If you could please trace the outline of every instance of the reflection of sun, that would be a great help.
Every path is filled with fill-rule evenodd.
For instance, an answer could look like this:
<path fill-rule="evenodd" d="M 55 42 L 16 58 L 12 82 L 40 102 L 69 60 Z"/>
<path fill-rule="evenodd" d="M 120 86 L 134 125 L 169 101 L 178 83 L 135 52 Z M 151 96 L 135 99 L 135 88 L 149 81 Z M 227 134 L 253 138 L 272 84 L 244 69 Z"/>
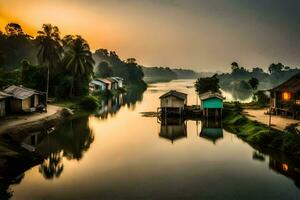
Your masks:
<path fill-rule="evenodd" d="M 286 171 L 284 172 L 288 171 L 288 165 L 284 163 L 283 165 L 282 163 L 282 167 L 283 171 Z"/>

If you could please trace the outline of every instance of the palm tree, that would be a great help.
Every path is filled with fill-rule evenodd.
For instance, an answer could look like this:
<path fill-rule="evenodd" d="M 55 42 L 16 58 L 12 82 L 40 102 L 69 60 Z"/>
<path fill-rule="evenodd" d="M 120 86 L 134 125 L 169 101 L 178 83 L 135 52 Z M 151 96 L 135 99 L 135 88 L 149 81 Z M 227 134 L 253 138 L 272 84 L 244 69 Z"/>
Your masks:
<path fill-rule="evenodd" d="M 95 62 L 92 57 L 92 52 L 91 54 L 90 48 L 87 42 L 80 36 L 75 36 L 67 35 L 69 36 L 65 36 L 63 40 L 64 48 L 65 55 L 63 59 L 63 62 L 67 70 L 72 73 L 73 77 L 73 80 L 71 88 L 70 93 L 71 96 L 77 93 L 78 95 L 79 91 L 74 91 L 76 85 L 81 84 L 83 80 L 89 80 L 89 79 L 93 74 L 93 66 Z"/>
<path fill-rule="evenodd" d="M 47 76 L 46 97 L 46 107 L 47 109 L 47 104 L 49 92 L 49 88 L 50 70 L 53 70 L 55 66 L 57 66 L 61 59 L 62 47 L 60 37 L 60 33 L 58 27 L 54 26 L 50 24 L 44 24 L 41 31 L 38 31 L 38 34 L 37 39 L 39 42 L 39 50 L 37 55 L 39 63 L 43 65 L 46 65 L 47 69 Z"/>

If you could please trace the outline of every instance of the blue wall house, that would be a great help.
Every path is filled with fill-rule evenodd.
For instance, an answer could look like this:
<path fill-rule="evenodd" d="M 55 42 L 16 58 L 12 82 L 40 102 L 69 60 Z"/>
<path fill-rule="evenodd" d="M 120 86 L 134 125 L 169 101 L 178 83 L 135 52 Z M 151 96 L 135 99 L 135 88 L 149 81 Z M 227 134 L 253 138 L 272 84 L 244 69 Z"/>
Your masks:
<path fill-rule="evenodd" d="M 219 93 L 215 93 L 210 91 L 199 95 L 199 97 L 201 101 L 201 108 L 203 112 L 203 115 L 209 117 L 209 116 L 220 117 L 222 116 L 222 112 L 223 106 L 224 108 L 223 102 L 225 98 Z"/>

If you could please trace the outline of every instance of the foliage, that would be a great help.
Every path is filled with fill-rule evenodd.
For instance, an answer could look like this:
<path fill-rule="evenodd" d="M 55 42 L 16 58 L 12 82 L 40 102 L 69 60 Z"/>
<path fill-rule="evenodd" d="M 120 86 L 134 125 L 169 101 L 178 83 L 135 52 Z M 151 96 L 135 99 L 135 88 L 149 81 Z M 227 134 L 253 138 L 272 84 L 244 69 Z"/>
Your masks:
<path fill-rule="evenodd" d="M 104 61 L 110 64 L 108 65 L 111 66 L 113 73 L 114 76 L 122 77 L 127 84 L 145 84 L 143 80 L 144 74 L 141 66 L 137 64 L 136 59 L 134 58 L 129 58 L 125 61 L 122 61 L 119 57 L 116 52 L 112 51 L 108 51 L 107 49 L 99 49 L 95 51 L 94 58 L 98 63 Z"/>
<path fill-rule="evenodd" d="M 86 97 L 82 97 L 79 103 L 79 104 L 82 109 L 89 110 L 94 110 L 98 108 L 99 106 L 99 104 L 97 98 L 96 98 L 92 96 L 84 96 Z"/>
<path fill-rule="evenodd" d="M 47 75 L 46 77 L 47 72 L 47 68 L 38 66 L 31 65 L 29 61 L 27 60 L 23 60 L 22 62 L 21 77 L 21 81 L 23 86 L 30 88 L 34 88 L 40 91 L 45 91 L 46 89 L 46 83 Z"/>
<path fill-rule="evenodd" d="M 255 90 L 257 89 L 259 84 L 259 80 L 256 78 L 252 77 L 248 82 L 252 89 Z"/>
<path fill-rule="evenodd" d="M 262 91 L 257 91 L 254 95 L 253 99 L 260 107 L 264 107 L 268 106 L 270 100 L 268 96 Z"/>
<path fill-rule="evenodd" d="M 237 110 L 232 107 L 226 107 L 224 111 L 224 115 L 225 117 L 223 121 L 225 128 L 236 134 L 239 137 L 253 146 L 260 149 L 264 148 L 268 148 L 290 154 L 290 155 L 300 157 L 300 151 L 299 147 L 300 143 L 300 138 L 298 134 L 287 132 L 282 132 L 271 128 L 265 125 L 259 123 L 255 121 L 251 121 L 242 114 L 240 110 Z"/>
<path fill-rule="evenodd" d="M 201 94 L 209 91 L 216 92 L 220 92 L 219 79 L 217 78 L 217 74 L 216 74 L 211 77 L 199 78 L 198 78 L 195 84 L 195 87 L 198 94 Z"/>
<path fill-rule="evenodd" d="M 88 88 L 86 88 L 90 79 L 93 74 L 93 68 L 94 62 L 90 48 L 87 42 L 80 36 L 73 36 L 69 35 L 64 37 L 63 41 L 64 45 L 64 49 L 65 55 L 63 59 L 63 63 L 67 71 L 71 73 L 73 77 L 73 79 L 70 91 L 70 95 L 80 96 L 87 93 Z"/>
<path fill-rule="evenodd" d="M 95 72 L 96 77 L 103 78 L 105 78 L 113 76 L 113 71 L 112 69 L 106 61 L 102 61 L 104 62 L 100 62 L 97 67 L 96 70 L 96 74 Z"/>

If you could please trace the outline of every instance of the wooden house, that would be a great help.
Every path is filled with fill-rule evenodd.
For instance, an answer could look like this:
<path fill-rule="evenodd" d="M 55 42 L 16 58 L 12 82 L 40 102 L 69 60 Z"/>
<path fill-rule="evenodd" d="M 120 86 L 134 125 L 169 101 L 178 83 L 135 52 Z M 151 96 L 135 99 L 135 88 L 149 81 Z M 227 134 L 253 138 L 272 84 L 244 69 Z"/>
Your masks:
<path fill-rule="evenodd" d="M 91 81 L 89 84 L 89 90 L 91 93 L 98 92 L 104 92 L 108 90 L 109 84 L 109 83 L 102 79 L 98 79 Z"/>
<path fill-rule="evenodd" d="M 105 79 L 109 82 L 109 86 L 110 90 L 117 90 L 119 88 L 119 84 L 117 80 L 113 78 L 107 78 Z"/>
<path fill-rule="evenodd" d="M 182 114 L 187 104 L 187 94 L 173 90 L 170 91 L 160 96 L 160 102 L 161 100 L 159 111 L 157 112 L 161 112 L 162 115 L 175 114 Z"/>
<path fill-rule="evenodd" d="M 117 81 L 118 83 L 118 88 L 123 88 L 123 83 L 124 79 L 120 77 L 111 77 L 111 79 L 113 79 Z"/>
<path fill-rule="evenodd" d="M 2 117 L 7 116 L 5 115 L 9 112 L 8 101 L 11 97 L 12 96 L 8 94 L 0 91 L 0 117 Z"/>
<path fill-rule="evenodd" d="M 295 118 L 300 116 L 300 73 L 296 75 L 295 75 L 285 82 L 270 90 L 271 96 L 270 103 L 271 111 L 276 114 L 289 115 L 291 115 L 295 117 Z"/>
<path fill-rule="evenodd" d="M 203 112 L 203 115 L 208 117 L 209 116 L 221 117 L 222 116 L 222 112 L 223 106 L 224 108 L 223 102 L 225 98 L 219 93 L 209 91 L 200 95 L 199 96 L 199 97 L 201 101 L 201 108 Z"/>
<path fill-rule="evenodd" d="M 6 107 L 9 107 L 10 112 L 14 113 L 23 112 L 34 112 L 38 106 L 42 104 L 45 105 L 45 98 L 43 93 L 35 90 L 19 86 L 12 85 L 5 89 L 3 92 L 11 96 L 9 100 L 9 102 Z"/>

